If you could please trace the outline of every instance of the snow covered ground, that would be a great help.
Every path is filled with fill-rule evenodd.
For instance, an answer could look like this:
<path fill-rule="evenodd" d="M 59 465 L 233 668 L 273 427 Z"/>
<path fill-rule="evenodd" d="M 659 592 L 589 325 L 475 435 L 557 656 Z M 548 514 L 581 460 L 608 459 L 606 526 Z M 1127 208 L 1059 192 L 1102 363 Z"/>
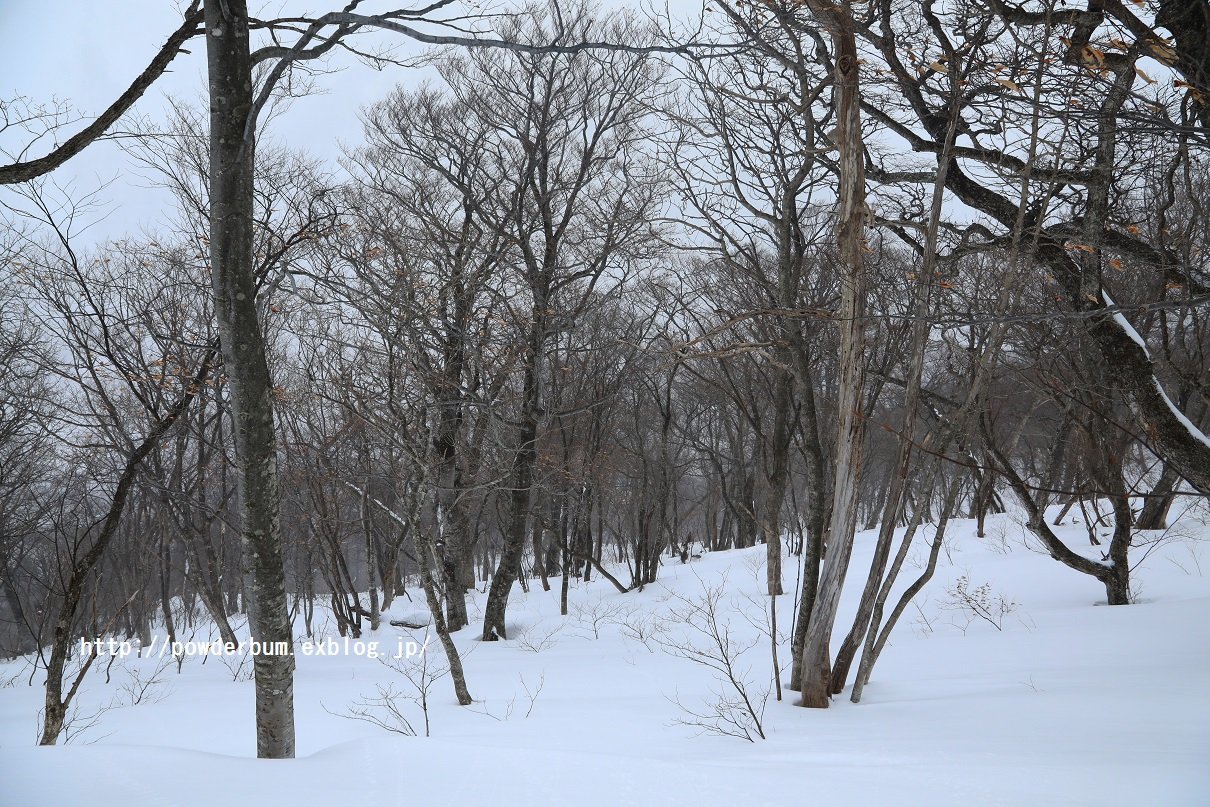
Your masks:
<path fill-rule="evenodd" d="M 698 734 L 680 706 L 700 712 L 717 702 L 718 683 L 709 670 L 666 651 L 703 638 L 675 617 L 724 583 L 719 607 L 738 648 L 748 684 L 757 695 L 771 683 L 761 587 L 763 548 L 710 554 L 687 565 L 665 561 L 659 584 L 623 596 L 602 580 L 572 587 L 570 616 L 558 616 L 558 591 L 513 592 L 509 642 L 482 644 L 467 630 L 459 638 L 474 706 L 457 707 L 448 677 L 432 682 L 428 736 L 408 678 L 379 661 L 351 654 L 298 657 L 297 696 L 298 760 L 255 761 L 251 682 L 217 658 L 192 658 L 164 670 L 138 705 L 116 705 L 67 746 L 35 748 L 41 682 L 15 661 L 0 668 L 0 805 L 398 804 L 435 805 L 789 805 L 1210 805 L 1210 527 L 1188 516 L 1152 551 L 1136 547 L 1138 604 L 1107 608 L 1100 585 L 1042 555 L 1010 516 L 996 516 L 982 541 L 969 521 L 954 524 L 937 576 L 905 616 L 858 706 L 841 695 L 829 710 L 807 710 L 770 696 L 764 715 L 765 741 Z M 154 657 L 115 661 L 106 684 L 104 669 L 93 669 L 81 699 L 84 714 L 106 704 L 130 704 L 133 678 L 149 679 L 166 660 Z M 421 737 L 403 736 L 339 715 L 376 700 L 388 685 Z M 984 583 L 1001 628 L 953 607 L 951 591 L 963 575 L 971 592 Z M 863 580 L 850 576 L 835 642 L 844 636 Z M 788 594 L 779 599 L 779 628 L 788 632 L 794 593 L 794 562 L 787 562 Z M 384 626 L 374 638 L 390 654 L 410 632 Z M 859 576 L 867 564 L 873 536 L 861 534 L 851 569 Z M 1069 525 L 1061 535 L 1074 547 L 1088 545 L 1083 525 Z M 423 614 L 419 599 L 394 604 L 392 618 Z M 435 642 L 429 649 L 430 670 L 443 659 Z M 417 676 L 418 659 L 396 661 Z"/>

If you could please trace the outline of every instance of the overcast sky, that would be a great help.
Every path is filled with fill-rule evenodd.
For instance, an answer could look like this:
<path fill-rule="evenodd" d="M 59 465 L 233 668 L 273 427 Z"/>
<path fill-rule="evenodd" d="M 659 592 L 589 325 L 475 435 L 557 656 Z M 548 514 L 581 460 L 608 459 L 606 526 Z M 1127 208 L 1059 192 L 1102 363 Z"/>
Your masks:
<path fill-rule="evenodd" d="M 0 99 L 21 96 L 40 102 L 59 100 L 85 116 L 97 115 L 137 77 L 181 19 L 177 0 L 0 0 Z M 275 123 L 275 135 L 295 147 L 333 159 L 339 154 L 339 141 L 355 143 L 360 139 L 359 109 L 383 96 L 398 83 L 419 81 L 419 71 L 400 69 L 377 72 L 349 58 L 333 60 L 330 66 L 346 68 L 337 73 L 318 77 L 317 84 L 324 94 L 295 101 L 288 114 Z M 102 195 L 109 202 L 105 218 L 92 228 L 90 238 L 111 238 L 152 226 L 164 216 L 164 197 L 148 191 L 120 150 L 108 143 L 91 148 L 53 175 L 57 183 L 72 183 L 78 193 L 111 182 Z M 179 56 L 166 76 L 162 77 L 135 107 L 135 113 L 158 118 L 167 94 L 200 102 L 205 68 L 203 43 L 197 39 L 187 46 L 193 53 Z M 296 12 L 326 7 L 322 0 L 258 3 L 251 4 L 276 15 L 283 7 Z M 12 150 L 20 138 L 0 136 L 0 145 Z M 35 148 L 32 156 L 41 156 L 47 148 Z M 78 130 L 78 125 L 67 128 L 64 137 Z"/>
<path fill-rule="evenodd" d="M 168 36 L 179 26 L 185 0 L 0 0 L 0 100 L 22 96 L 40 103 L 55 101 L 67 104 L 78 114 L 91 118 L 105 109 L 145 67 Z M 322 94 L 295 100 L 287 113 L 274 121 L 271 135 L 293 147 L 334 161 L 340 154 L 340 143 L 357 144 L 360 140 L 359 110 L 385 96 L 397 83 L 417 84 L 426 75 L 417 69 L 393 68 L 378 72 L 346 55 L 330 59 L 325 65 L 339 72 L 317 77 L 315 84 Z M 170 201 L 163 192 L 149 190 L 134 165 L 116 145 L 102 143 L 91 148 L 52 175 L 56 184 L 70 184 L 74 196 L 106 186 L 100 197 L 107 204 L 90 231 L 87 240 L 104 240 L 153 228 L 171 216 Z M 133 114 L 160 120 L 168 94 L 201 104 L 205 67 L 203 42 L 194 40 L 186 46 L 192 53 L 176 57 L 169 74 L 161 77 L 136 106 Z M 342 6 L 346 0 L 250 0 L 253 15 L 266 17 L 324 11 Z M 599 5 L 611 7 L 665 6 L 666 0 L 603 0 Z M 17 133 L 0 134 L 0 146 L 11 151 L 26 144 Z M 398 7 L 398 0 L 367 0 L 362 10 L 370 12 Z M 421 48 L 398 37 L 379 36 L 405 53 L 419 53 Z M 701 9 L 701 0 L 671 0 L 666 4 L 678 12 Z M 50 144 L 39 144 L 29 156 L 45 154 Z M 78 124 L 65 128 L 64 138 L 81 128 Z"/>

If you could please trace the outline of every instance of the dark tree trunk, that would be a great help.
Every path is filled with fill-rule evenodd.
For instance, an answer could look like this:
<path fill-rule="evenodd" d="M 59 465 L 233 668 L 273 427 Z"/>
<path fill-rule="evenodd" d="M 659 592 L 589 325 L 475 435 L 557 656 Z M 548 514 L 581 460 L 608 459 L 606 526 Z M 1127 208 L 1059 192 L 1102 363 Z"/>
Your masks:
<path fill-rule="evenodd" d="M 1180 478 L 1175 468 L 1168 464 L 1164 464 L 1160 477 L 1155 486 L 1150 493 L 1136 523 L 1136 528 L 1140 530 L 1158 530 L 1166 528 L 1168 511 L 1175 500 L 1175 488 Z"/>
<path fill-rule="evenodd" d="M 820 572 L 824 549 L 824 539 L 829 516 L 829 504 L 826 461 L 820 435 L 814 389 L 806 355 L 802 353 L 798 358 L 802 392 L 801 413 L 803 420 L 804 454 L 807 461 L 807 535 L 803 555 L 802 584 L 791 645 L 791 679 L 789 688 L 798 691 L 801 686 L 804 647 L 813 609 L 818 593 Z"/>
<path fill-rule="evenodd" d="M 793 428 L 793 400 L 794 376 L 788 371 L 781 371 L 775 388 L 773 401 L 774 415 L 770 463 L 762 505 L 759 512 L 760 528 L 766 544 L 766 591 L 771 596 L 782 595 L 781 544 L 781 511 L 789 478 L 789 453 L 791 445 Z M 789 364 L 788 357 L 783 356 L 783 363 Z"/>
<path fill-rule="evenodd" d="M 514 457 L 510 483 L 511 495 L 510 519 L 504 537 L 504 544 L 491 584 L 485 609 L 482 641 L 490 641 L 507 638 L 505 615 L 510 591 L 517 578 L 523 552 L 533 484 L 533 471 L 537 456 L 536 447 L 539 413 L 537 363 L 541 342 L 537 323 L 531 335 L 530 364 L 525 370 L 523 416 Z"/>
<path fill-rule="evenodd" d="M 160 555 L 159 560 L 160 606 L 167 639 L 170 644 L 176 640 L 176 630 L 171 606 L 172 592 L 172 557 L 171 552 L 172 540 L 168 530 L 168 507 L 167 502 L 161 502 L 160 525 Z"/>

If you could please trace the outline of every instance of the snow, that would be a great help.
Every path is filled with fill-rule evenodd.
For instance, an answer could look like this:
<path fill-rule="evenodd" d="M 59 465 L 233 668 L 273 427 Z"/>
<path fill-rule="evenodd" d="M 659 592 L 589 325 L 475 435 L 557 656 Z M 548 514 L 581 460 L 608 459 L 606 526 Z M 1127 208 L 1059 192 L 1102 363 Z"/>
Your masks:
<path fill-rule="evenodd" d="M 696 734 L 674 702 L 705 707 L 718 684 L 707 670 L 633 638 L 635 628 L 665 628 L 670 641 L 684 641 L 690 630 L 667 615 L 722 584 L 721 606 L 740 647 L 756 642 L 740 659 L 750 685 L 758 689 L 768 680 L 768 646 L 761 638 L 763 548 L 707 554 L 686 566 L 665 557 L 658 584 L 623 595 L 604 582 L 572 586 L 570 616 L 558 615 L 558 591 L 514 591 L 507 642 L 479 643 L 470 629 L 458 634 L 474 706 L 458 707 L 447 677 L 431 688 L 431 737 L 406 737 L 336 715 L 388 683 L 408 692 L 408 680 L 380 662 L 355 653 L 297 657 L 298 760 L 255 761 L 251 682 L 236 680 L 221 659 L 187 658 L 180 673 L 169 667 L 154 699 L 104 712 L 98 725 L 68 746 L 34 747 L 41 690 L 17 664 L 0 664 L 0 802 L 5 804 L 90 805 L 398 804 L 441 805 L 782 805 L 817 801 L 835 805 L 1202 805 L 1210 803 L 1210 576 L 1210 529 L 1198 504 L 1155 546 L 1135 548 L 1138 604 L 1105 608 L 1103 587 L 1044 556 L 1013 516 L 992 516 L 986 539 L 976 539 L 972 522 L 956 522 L 936 576 L 894 634 L 859 705 L 838 696 L 829 710 L 808 710 L 770 698 L 765 714 L 766 742 Z M 91 673 L 82 696 L 87 709 L 121 698 L 131 669 L 148 676 L 163 660 L 156 657 L 115 661 L 108 685 L 102 667 Z M 962 576 L 1014 606 L 1003 617 L 1001 628 L 948 607 L 955 580 Z M 845 634 L 861 584 L 852 576 L 842 599 L 836 642 Z M 793 559 L 787 559 L 787 594 L 779 599 L 779 627 L 788 631 L 795 583 Z M 873 533 L 861 533 L 850 572 L 859 576 L 872 551 Z M 1071 547 L 1092 553 L 1082 523 L 1057 528 Z M 375 638 L 385 650 L 421 635 L 387 626 Z M 417 608 L 405 598 L 390 613 L 394 619 Z M 413 725 L 424 726 L 419 709 L 406 702 Z M 659 617 L 646 627 L 635 621 L 648 611 Z M 475 595 L 471 614 L 480 614 L 485 595 Z M 901 587 L 919 573 L 909 564 Z"/>
<path fill-rule="evenodd" d="M 1119 310 L 1112 312 L 1112 319 L 1119 325 L 1129 338 L 1137 344 L 1142 350 L 1147 359 L 1151 360 L 1151 355 L 1146 345 L 1146 343 L 1121 312 L 1122 311 Z M 1102 294 L 1108 307 L 1116 307 L 1116 304 L 1108 292 L 1102 289 Z"/>
<path fill-rule="evenodd" d="M 1210 438 L 1195 425 L 1170 399 L 1158 379 L 1152 376 L 1152 381 L 1159 395 L 1173 415 L 1177 419 L 1193 438 L 1210 448 Z M 1150 360 L 1151 356 L 1145 342 L 1120 311 L 1115 311 L 1112 316 L 1129 338 L 1141 347 L 1146 357 Z M 1103 295 L 1108 305 L 1112 307 L 1116 305 L 1108 293 L 1103 291 Z"/>
<path fill-rule="evenodd" d="M 1157 378 L 1153 376 L 1152 380 L 1160 396 L 1172 413 L 1175 418 L 1180 422 L 1193 438 L 1210 448 L 1210 438 L 1188 419 L 1170 399 Z"/>

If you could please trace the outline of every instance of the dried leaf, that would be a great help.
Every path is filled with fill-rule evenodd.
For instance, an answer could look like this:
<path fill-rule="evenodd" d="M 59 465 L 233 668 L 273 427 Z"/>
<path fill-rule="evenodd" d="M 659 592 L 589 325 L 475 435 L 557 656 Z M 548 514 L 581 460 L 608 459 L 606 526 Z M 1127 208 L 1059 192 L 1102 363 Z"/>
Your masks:
<path fill-rule="evenodd" d="M 1177 60 L 1177 55 L 1175 50 L 1171 47 L 1162 43 L 1152 43 L 1150 48 L 1152 57 L 1164 64 L 1170 66 L 1175 64 Z"/>
<path fill-rule="evenodd" d="M 1015 82 L 1009 79 L 999 78 L 1001 79 L 996 79 L 996 83 L 1009 89 L 1016 93 L 1021 94 L 1022 91 L 1019 85 Z"/>
<path fill-rule="evenodd" d="M 1104 51 L 1097 47 L 1092 45 L 1085 45 L 1080 52 L 1081 62 L 1099 69 L 1105 65 L 1105 55 Z"/>
<path fill-rule="evenodd" d="M 1146 83 L 1150 84 L 1154 84 L 1157 82 L 1152 78 L 1144 71 L 1140 68 L 1136 66 L 1135 70 L 1138 76 L 1142 78 Z"/>

